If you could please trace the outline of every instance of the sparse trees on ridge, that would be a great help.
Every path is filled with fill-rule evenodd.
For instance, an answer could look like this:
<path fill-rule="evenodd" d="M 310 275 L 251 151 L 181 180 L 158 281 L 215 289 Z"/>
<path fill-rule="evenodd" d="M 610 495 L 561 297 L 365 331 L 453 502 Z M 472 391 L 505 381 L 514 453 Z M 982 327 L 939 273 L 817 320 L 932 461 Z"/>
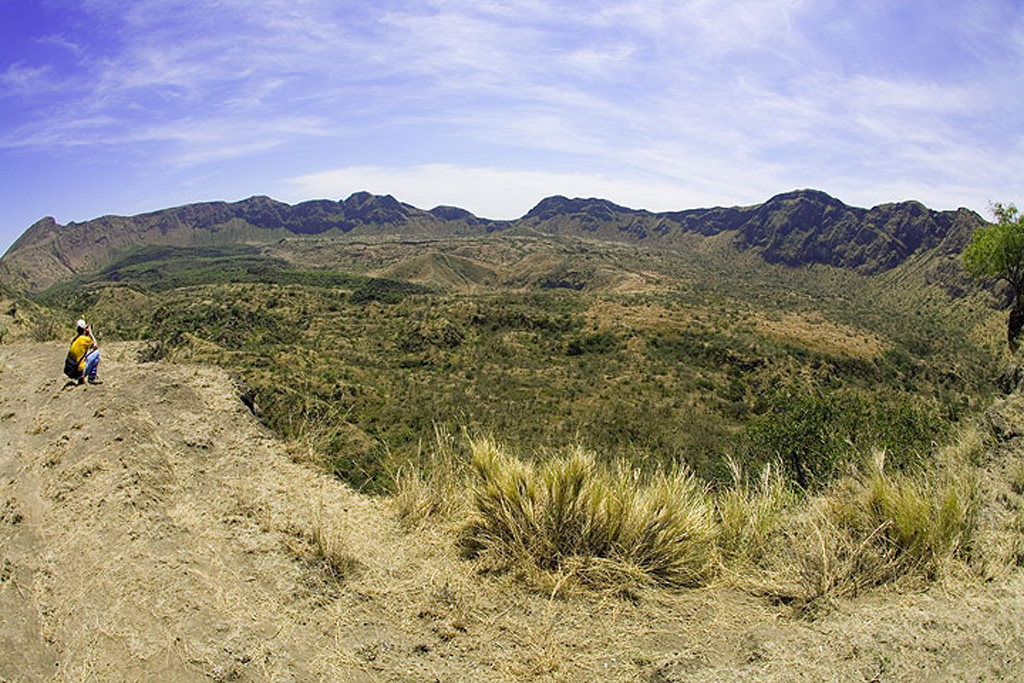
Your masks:
<path fill-rule="evenodd" d="M 1014 204 L 1005 205 L 997 203 L 992 207 L 996 222 L 977 229 L 964 253 L 964 262 L 968 272 L 977 278 L 994 277 L 1007 281 L 1013 291 L 1013 303 L 1008 319 L 1007 338 L 1011 350 L 1016 351 L 1019 347 L 1021 334 L 1024 329 L 1024 302 L 1021 297 L 1024 292 L 1024 216 Z"/>

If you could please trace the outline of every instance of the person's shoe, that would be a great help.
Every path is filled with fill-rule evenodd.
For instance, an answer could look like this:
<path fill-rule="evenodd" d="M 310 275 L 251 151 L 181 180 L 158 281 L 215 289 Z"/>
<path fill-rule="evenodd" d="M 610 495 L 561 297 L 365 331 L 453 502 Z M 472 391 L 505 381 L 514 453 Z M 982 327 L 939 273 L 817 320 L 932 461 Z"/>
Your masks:
<path fill-rule="evenodd" d="M 103 384 L 102 380 L 98 378 L 91 378 L 88 380 L 90 384 L 92 384 L 96 385 Z"/>

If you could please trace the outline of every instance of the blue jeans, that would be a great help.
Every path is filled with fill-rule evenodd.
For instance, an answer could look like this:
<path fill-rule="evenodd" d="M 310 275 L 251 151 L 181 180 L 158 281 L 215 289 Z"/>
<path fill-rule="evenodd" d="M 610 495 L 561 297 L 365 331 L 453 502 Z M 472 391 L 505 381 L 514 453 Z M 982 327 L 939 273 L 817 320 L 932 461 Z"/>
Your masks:
<path fill-rule="evenodd" d="M 86 354 L 86 363 L 84 371 L 84 376 L 91 380 L 96 378 L 100 356 L 99 349 L 95 349 Z"/>

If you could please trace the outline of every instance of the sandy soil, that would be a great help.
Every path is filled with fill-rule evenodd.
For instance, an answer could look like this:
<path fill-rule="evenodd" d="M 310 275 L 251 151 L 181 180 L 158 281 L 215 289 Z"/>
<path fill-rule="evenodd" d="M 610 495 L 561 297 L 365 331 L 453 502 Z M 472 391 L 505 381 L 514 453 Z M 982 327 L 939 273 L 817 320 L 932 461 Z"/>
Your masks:
<path fill-rule="evenodd" d="M 694 681 L 935 681 L 1024 680 L 1024 573 L 1006 571 L 987 583 L 969 581 L 912 592 L 884 589 L 847 601 L 816 621 L 801 620 L 781 606 L 726 588 L 678 592 L 644 591 L 632 600 L 601 596 L 550 599 L 523 589 L 507 577 L 482 575 L 456 555 L 448 536 L 440 532 L 402 530 L 386 502 L 364 497 L 292 460 L 284 446 L 260 426 L 242 404 L 230 377 L 218 368 L 137 361 L 139 344 L 107 344 L 103 348 L 102 386 L 65 387 L 60 374 L 64 345 L 19 343 L 0 347 L 0 681 L 411 681 L 594 680 L 671 682 Z"/>

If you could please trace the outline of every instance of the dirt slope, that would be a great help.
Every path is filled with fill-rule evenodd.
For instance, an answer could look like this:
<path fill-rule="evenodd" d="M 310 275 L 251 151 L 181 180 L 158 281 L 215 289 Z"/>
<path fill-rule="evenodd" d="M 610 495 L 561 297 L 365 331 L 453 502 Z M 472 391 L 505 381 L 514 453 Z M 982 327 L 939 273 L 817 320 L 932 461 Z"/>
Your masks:
<path fill-rule="evenodd" d="M 305 586 L 302 568 L 271 529 L 276 525 L 301 539 L 302 528 L 289 526 L 293 520 L 308 518 L 308 506 L 321 487 L 317 477 L 282 457 L 278 444 L 248 418 L 229 381 L 218 369 L 135 364 L 132 346 L 107 346 L 101 367 L 105 385 L 68 388 L 54 372 L 62 345 L 5 347 L 0 354 L 3 390 L 0 473 L 5 564 L 9 578 L 3 587 L 4 645 L 0 671 L 10 678 L 36 679 L 59 672 L 61 678 L 108 680 L 155 676 L 169 680 L 229 679 L 243 675 L 307 681 L 326 668 L 319 658 L 345 640 L 308 605 L 314 596 Z M 347 507 L 353 521 L 372 514 L 371 504 L 338 487 L 324 487 L 324 508 Z"/>
<path fill-rule="evenodd" d="M 446 536 L 401 530 L 385 502 L 371 500 L 292 461 L 282 445 L 250 416 L 223 370 L 208 367 L 136 362 L 139 345 L 104 345 L 103 385 L 66 388 L 58 375 L 65 348 L 59 344 L 14 344 L 0 350 L 0 681 L 481 681 L 502 680 L 741 681 L 1024 680 L 1024 579 L 1018 570 L 984 585 L 908 594 L 887 590 L 860 597 L 815 622 L 796 620 L 786 609 L 728 589 L 641 593 L 634 602 L 615 598 L 549 599 L 524 590 L 505 577 L 482 576 L 456 556 Z M 324 548 L 339 559 L 332 568 L 322 557 Z"/>

